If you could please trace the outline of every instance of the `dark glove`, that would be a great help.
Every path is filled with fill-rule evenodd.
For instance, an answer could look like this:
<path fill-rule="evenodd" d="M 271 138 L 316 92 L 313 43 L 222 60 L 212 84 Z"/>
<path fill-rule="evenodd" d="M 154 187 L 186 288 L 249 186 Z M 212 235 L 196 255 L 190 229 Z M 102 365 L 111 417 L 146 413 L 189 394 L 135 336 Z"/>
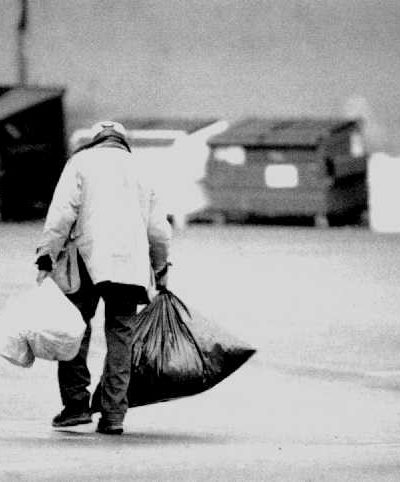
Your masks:
<path fill-rule="evenodd" d="M 51 272 L 53 268 L 52 264 L 52 260 L 49 254 L 45 254 L 38 257 L 35 263 L 37 266 L 39 271 L 44 271 Z"/>
<path fill-rule="evenodd" d="M 156 288 L 158 291 L 162 291 L 167 289 L 168 279 L 168 272 L 169 268 L 172 264 L 168 261 L 166 264 L 162 269 L 155 273 L 155 278 Z"/>

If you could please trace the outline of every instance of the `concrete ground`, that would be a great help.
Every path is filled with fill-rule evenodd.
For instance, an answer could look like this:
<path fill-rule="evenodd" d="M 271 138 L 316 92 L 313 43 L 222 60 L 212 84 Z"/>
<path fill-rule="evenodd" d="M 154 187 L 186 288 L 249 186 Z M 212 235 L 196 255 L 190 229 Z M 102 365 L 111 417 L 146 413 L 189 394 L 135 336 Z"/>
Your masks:
<path fill-rule="evenodd" d="M 400 235 L 376 235 L 364 228 L 342 228 L 322 229 L 295 227 L 203 225 L 191 227 L 175 235 L 170 287 L 181 298 L 231 332 L 258 349 L 257 355 L 229 378 L 209 391 L 193 397 L 129 410 L 123 437 L 103 436 L 95 433 L 95 423 L 71 429 L 53 430 L 49 422 L 60 408 L 55 363 L 39 360 L 29 370 L 15 367 L 0 359 L 1 396 L 0 401 L 0 480 L 38 480 L 255 481 L 399 481 L 400 474 Z M 7 298 L 34 287 L 33 253 L 42 222 L 0 223 L 0 310 Z M 104 352 L 102 332 L 102 309 L 100 305 L 94 324 L 94 336 L 89 360 L 95 385 L 100 374 Z"/>

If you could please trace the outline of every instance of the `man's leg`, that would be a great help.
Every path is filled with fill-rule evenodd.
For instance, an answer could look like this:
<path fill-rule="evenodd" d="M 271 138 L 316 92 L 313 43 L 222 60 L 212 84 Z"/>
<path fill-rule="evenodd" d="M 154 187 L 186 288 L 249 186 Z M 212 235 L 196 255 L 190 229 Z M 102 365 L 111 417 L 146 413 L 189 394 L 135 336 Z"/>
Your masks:
<path fill-rule="evenodd" d="M 64 407 L 63 411 L 53 419 L 53 426 L 57 427 L 68 426 L 91 422 L 91 415 L 89 410 L 90 402 L 90 393 L 88 390 L 91 380 L 87 362 L 91 333 L 91 320 L 95 314 L 99 299 L 99 295 L 88 274 L 82 260 L 79 260 L 81 281 L 81 287 L 78 292 L 67 296 L 80 311 L 87 326 L 85 332 L 79 351 L 75 358 L 69 361 L 60 361 L 58 364 L 58 379 L 62 403 Z"/>
<path fill-rule="evenodd" d="M 103 433 L 118 434 L 122 433 L 122 425 L 128 406 L 127 392 L 130 380 L 134 323 L 137 309 L 137 303 L 139 287 L 128 285 L 112 283 L 100 283 L 99 289 L 105 303 L 105 334 L 107 349 L 101 386 L 101 418 L 99 422 L 98 431 Z"/>

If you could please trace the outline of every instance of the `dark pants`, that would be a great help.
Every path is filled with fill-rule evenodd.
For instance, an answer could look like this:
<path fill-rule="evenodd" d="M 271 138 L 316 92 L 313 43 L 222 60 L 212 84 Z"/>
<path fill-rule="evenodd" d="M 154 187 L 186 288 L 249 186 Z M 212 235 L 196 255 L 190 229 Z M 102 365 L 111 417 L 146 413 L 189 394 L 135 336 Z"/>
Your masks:
<path fill-rule="evenodd" d="M 101 415 L 111 422 L 122 422 L 128 408 L 127 391 L 130 379 L 133 330 L 138 301 L 143 293 L 143 288 L 133 285 L 104 282 L 94 285 L 91 280 L 83 263 L 80 258 L 81 289 L 77 292 L 67 297 L 78 307 L 87 325 L 84 337 L 78 354 L 73 360 L 65 362 L 59 362 L 58 369 L 58 377 L 62 402 L 64 406 L 79 409 L 88 409 L 90 404 L 90 393 L 87 389 L 91 382 L 90 373 L 87 366 L 87 359 L 91 334 L 91 320 L 95 314 L 100 297 L 104 300 L 105 310 L 105 335 L 107 350 L 102 377 L 101 406 Z"/>

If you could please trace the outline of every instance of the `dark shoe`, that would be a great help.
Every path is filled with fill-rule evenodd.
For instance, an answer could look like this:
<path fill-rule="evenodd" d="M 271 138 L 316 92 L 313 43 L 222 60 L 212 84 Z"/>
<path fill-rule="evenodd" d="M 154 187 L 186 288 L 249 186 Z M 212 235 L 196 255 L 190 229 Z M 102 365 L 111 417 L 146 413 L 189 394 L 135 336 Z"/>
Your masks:
<path fill-rule="evenodd" d="M 122 423 L 109 422 L 104 420 L 105 419 L 100 419 L 98 423 L 97 430 L 95 430 L 99 433 L 109 435 L 121 435 L 123 432 L 123 427 Z"/>
<path fill-rule="evenodd" d="M 61 412 L 61 413 L 55 416 L 52 421 L 52 427 L 65 427 L 91 423 L 92 421 L 92 416 L 88 409 L 82 410 L 73 409 L 66 407 Z"/>

